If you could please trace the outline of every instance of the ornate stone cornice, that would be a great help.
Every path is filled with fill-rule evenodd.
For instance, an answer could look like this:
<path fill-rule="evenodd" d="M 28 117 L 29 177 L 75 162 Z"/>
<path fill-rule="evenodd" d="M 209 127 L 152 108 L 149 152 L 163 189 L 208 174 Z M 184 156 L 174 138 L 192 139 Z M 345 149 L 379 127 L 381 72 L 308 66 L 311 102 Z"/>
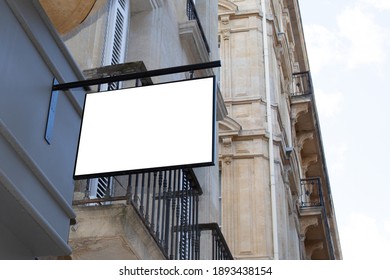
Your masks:
<path fill-rule="evenodd" d="M 228 116 L 227 116 L 221 121 L 219 121 L 219 132 L 222 133 L 222 132 L 226 135 L 238 135 L 239 133 L 242 129 L 241 125 L 236 121 L 230 117 Z"/>
<path fill-rule="evenodd" d="M 219 0 L 218 3 L 218 7 L 219 13 L 234 13 L 238 11 L 238 6 L 230 1 L 226 0 Z"/>

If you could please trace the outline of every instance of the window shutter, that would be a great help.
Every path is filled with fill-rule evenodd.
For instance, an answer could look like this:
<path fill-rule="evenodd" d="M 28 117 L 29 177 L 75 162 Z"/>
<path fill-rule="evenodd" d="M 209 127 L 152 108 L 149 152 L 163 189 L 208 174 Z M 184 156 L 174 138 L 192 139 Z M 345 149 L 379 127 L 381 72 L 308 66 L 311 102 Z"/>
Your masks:
<path fill-rule="evenodd" d="M 104 198 L 112 194 L 112 178 L 110 177 L 99 177 L 101 178 L 89 179 L 89 197 L 92 198 Z"/>
<path fill-rule="evenodd" d="M 129 21 L 129 0 L 113 0 L 112 2 L 111 13 L 108 24 L 108 28 L 106 38 L 106 43 L 103 65 L 114 65 L 122 63 L 125 61 L 126 38 Z M 120 88 L 120 82 L 115 83 L 110 83 L 108 86 L 108 90 L 115 90 Z"/>
<path fill-rule="evenodd" d="M 129 0 L 113 0 L 107 26 L 107 31 L 105 45 L 105 51 L 103 61 L 103 65 L 113 65 L 123 63 L 125 58 L 126 37 L 129 21 Z"/>
<path fill-rule="evenodd" d="M 111 177 L 102 177 L 97 179 L 97 184 L 96 197 L 99 198 L 104 198 L 105 196 L 110 194 Z"/>
<path fill-rule="evenodd" d="M 126 38 L 129 21 L 129 0 L 113 0 L 111 7 L 111 14 L 109 15 L 106 39 L 105 44 L 105 51 L 103 57 L 103 65 L 114 65 L 122 63 L 125 61 Z M 100 177 L 102 178 L 93 179 L 89 181 L 90 189 L 90 198 L 103 198 L 107 195 L 111 195 L 112 191 L 112 177 Z M 110 83 L 107 87 L 103 86 L 99 89 L 104 90 L 115 90 L 120 88 L 120 81 L 115 83 Z"/>

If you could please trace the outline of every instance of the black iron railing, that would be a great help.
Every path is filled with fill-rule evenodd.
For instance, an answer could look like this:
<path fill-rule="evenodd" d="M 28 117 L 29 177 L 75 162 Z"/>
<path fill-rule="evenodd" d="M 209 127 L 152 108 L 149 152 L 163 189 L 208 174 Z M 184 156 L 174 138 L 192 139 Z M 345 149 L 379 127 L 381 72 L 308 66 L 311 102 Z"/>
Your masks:
<path fill-rule="evenodd" d="M 198 219 L 199 205 L 199 196 L 202 195 L 202 190 L 192 169 L 176 169 L 172 170 L 161 170 L 152 172 L 138 173 L 134 173 L 127 176 L 117 177 L 113 177 L 113 182 L 112 186 L 114 195 L 95 199 L 85 199 L 73 202 L 73 205 L 95 205 L 106 204 L 111 201 L 125 201 L 134 207 L 139 216 L 162 251 L 165 255 L 167 259 L 188 260 L 194 260 L 202 258 L 211 259 L 215 257 L 219 257 L 221 253 L 217 253 L 206 256 L 200 252 L 201 248 L 200 244 L 201 232 L 207 229 L 204 226 L 200 227 Z M 217 251 L 230 252 L 219 229 L 211 229 L 215 234 L 216 238 L 212 246 L 216 246 Z M 210 244 L 204 247 L 210 247 Z"/>
<path fill-rule="evenodd" d="M 323 195 L 322 190 L 321 182 L 320 178 L 308 178 L 306 179 L 301 179 L 301 188 L 300 205 L 301 209 L 307 209 L 315 207 L 321 207 L 321 212 L 323 219 L 324 230 L 330 257 L 331 259 L 335 259 L 335 255 L 333 241 L 331 235 L 330 227 L 326 209 Z"/>
<path fill-rule="evenodd" d="M 145 223 L 149 230 L 169 259 L 193 259 L 196 253 L 195 249 L 197 241 L 198 223 L 198 201 L 202 191 L 197 181 L 195 176 L 190 169 L 178 169 L 128 175 L 128 195 L 129 202 L 137 209 L 140 216 Z"/>
<path fill-rule="evenodd" d="M 234 259 L 232 254 L 220 229 L 219 225 L 216 223 L 210 223 L 208 224 L 199 224 L 199 229 L 201 234 L 204 235 L 208 233 L 209 235 L 210 233 L 211 243 L 211 247 L 208 247 L 209 250 L 208 255 L 211 255 L 213 260 L 232 260 Z M 201 237 L 200 240 L 202 240 Z"/>
<path fill-rule="evenodd" d="M 313 94 L 313 88 L 312 83 L 311 76 L 309 71 L 304 72 L 294 73 L 292 79 L 292 86 L 291 95 L 292 97 L 309 95 Z"/>
<path fill-rule="evenodd" d="M 306 179 L 301 179 L 301 186 L 300 205 L 302 208 L 323 206 L 323 197 L 321 187 L 321 183 L 320 178 L 310 178 Z"/>
<path fill-rule="evenodd" d="M 202 38 L 204 42 L 207 52 L 210 53 L 210 48 L 206 37 L 201 23 L 194 3 L 193 0 L 187 0 L 186 11 L 186 15 L 187 13 L 188 20 L 194 20 L 197 22 L 199 29 L 201 33 Z"/>

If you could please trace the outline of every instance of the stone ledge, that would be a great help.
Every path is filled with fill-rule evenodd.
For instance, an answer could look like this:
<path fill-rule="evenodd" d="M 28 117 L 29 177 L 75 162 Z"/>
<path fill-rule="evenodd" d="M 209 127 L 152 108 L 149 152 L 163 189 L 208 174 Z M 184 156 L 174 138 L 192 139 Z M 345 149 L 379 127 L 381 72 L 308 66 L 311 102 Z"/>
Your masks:
<path fill-rule="evenodd" d="M 71 227 L 70 238 L 69 243 L 73 249 L 72 258 L 77 259 L 140 259 L 144 260 L 151 259 L 166 259 L 155 241 L 132 206 L 123 204 L 113 204 L 102 206 L 89 206 L 75 207 L 76 217 L 77 223 Z"/>

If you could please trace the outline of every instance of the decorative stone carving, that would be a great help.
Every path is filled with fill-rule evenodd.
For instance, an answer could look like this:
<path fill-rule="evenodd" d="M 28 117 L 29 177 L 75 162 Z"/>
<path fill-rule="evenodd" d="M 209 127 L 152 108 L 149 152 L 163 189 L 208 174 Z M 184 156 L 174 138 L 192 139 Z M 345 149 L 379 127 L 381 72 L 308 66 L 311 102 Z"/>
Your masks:
<path fill-rule="evenodd" d="M 230 137 L 224 137 L 222 140 L 223 144 L 225 148 L 231 148 L 232 142 L 232 138 Z"/>
<path fill-rule="evenodd" d="M 225 40 L 229 40 L 230 38 L 230 30 L 226 29 L 224 29 L 221 31 L 222 37 L 222 39 Z"/>
<path fill-rule="evenodd" d="M 297 143 L 298 153 L 300 153 L 301 152 L 304 145 L 306 141 L 315 139 L 314 138 L 314 132 L 301 132 L 297 134 Z"/>
<path fill-rule="evenodd" d="M 313 256 L 314 251 L 319 250 L 323 250 L 324 248 L 324 244 L 322 240 L 314 243 L 308 244 L 306 244 L 306 258 L 308 259 L 312 259 L 312 254 Z"/>
<path fill-rule="evenodd" d="M 230 165 L 232 161 L 233 151 L 232 138 L 231 136 L 229 137 L 223 137 L 222 140 L 222 149 L 221 153 L 223 161 L 226 165 Z"/>
<path fill-rule="evenodd" d="M 230 15 L 223 15 L 219 18 L 221 18 L 221 24 L 222 24 L 220 32 L 223 40 L 229 40 L 230 38 Z"/>
<path fill-rule="evenodd" d="M 303 158 L 302 159 L 302 170 L 303 174 L 306 174 L 307 171 L 310 166 L 318 161 L 318 155 L 316 154 L 312 154 L 308 156 L 306 156 Z"/>
<path fill-rule="evenodd" d="M 311 227 L 315 227 L 319 225 L 318 218 L 314 216 L 309 216 L 305 217 L 302 217 L 300 223 L 300 234 L 306 236 L 306 234 L 309 228 Z"/>
<path fill-rule="evenodd" d="M 299 117 L 303 114 L 305 114 L 309 112 L 309 104 L 306 102 L 303 102 L 299 103 L 294 103 L 291 109 L 291 117 L 292 125 L 295 125 L 297 122 Z"/>
<path fill-rule="evenodd" d="M 224 25 L 229 25 L 230 15 L 222 15 L 221 18 L 221 23 Z"/>
<path fill-rule="evenodd" d="M 223 157 L 223 160 L 226 165 L 230 165 L 232 161 L 232 157 L 230 156 L 227 156 Z"/>

